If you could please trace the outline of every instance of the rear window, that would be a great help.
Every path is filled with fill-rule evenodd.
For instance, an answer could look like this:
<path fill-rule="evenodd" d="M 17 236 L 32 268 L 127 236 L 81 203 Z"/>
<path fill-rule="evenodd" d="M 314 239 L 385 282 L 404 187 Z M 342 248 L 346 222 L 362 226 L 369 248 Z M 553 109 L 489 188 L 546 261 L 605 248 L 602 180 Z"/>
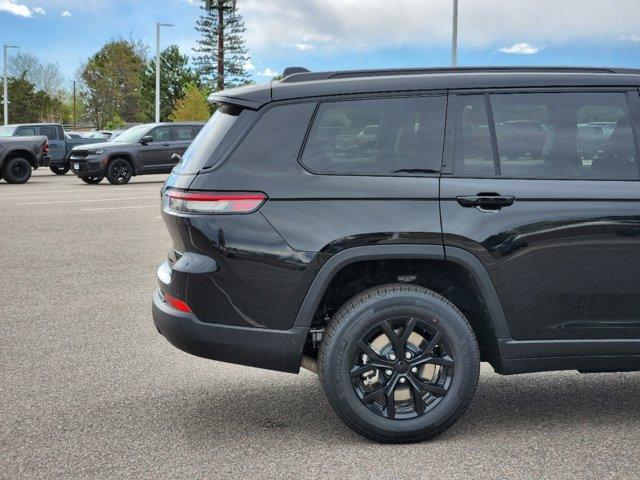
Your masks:
<path fill-rule="evenodd" d="M 6 126 L 2 127 L 0 127 L 0 137 L 9 137 L 13 136 L 16 130 L 16 127 Z"/>
<path fill-rule="evenodd" d="M 220 148 L 222 148 L 228 143 L 222 141 L 236 123 L 242 113 L 246 111 L 239 107 L 231 105 L 224 105 L 217 109 L 208 122 L 202 128 L 183 155 L 181 162 L 177 167 L 177 171 L 188 172 L 194 172 L 214 165 L 218 156 Z"/>
<path fill-rule="evenodd" d="M 445 98 L 441 96 L 427 96 L 423 97 L 374 99 L 322 103 L 319 107 L 301 161 L 313 173 L 364 175 L 399 175 L 417 173 L 435 173 L 440 172 L 444 132 Z"/>

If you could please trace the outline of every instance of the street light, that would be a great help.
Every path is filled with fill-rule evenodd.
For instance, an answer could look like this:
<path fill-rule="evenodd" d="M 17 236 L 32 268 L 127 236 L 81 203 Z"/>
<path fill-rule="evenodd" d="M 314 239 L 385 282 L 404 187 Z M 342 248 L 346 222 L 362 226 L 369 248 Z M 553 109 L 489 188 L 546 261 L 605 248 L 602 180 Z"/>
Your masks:
<path fill-rule="evenodd" d="M 457 48 L 458 26 L 458 0 L 453 0 L 453 14 L 452 37 L 452 44 L 451 63 L 453 67 L 457 67 Z"/>
<path fill-rule="evenodd" d="M 8 103 L 9 105 L 8 96 L 8 83 L 7 60 L 7 53 L 8 49 L 13 48 L 20 48 L 17 46 L 9 45 L 5 44 L 3 54 L 4 52 L 4 86 L 3 93 L 4 115 L 4 125 L 8 125 Z"/>
<path fill-rule="evenodd" d="M 160 27 L 164 26 L 169 27 L 175 26 L 172 24 L 163 24 L 157 22 L 156 25 L 156 80 L 155 103 L 155 122 L 158 123 L 160 122 Z"/>

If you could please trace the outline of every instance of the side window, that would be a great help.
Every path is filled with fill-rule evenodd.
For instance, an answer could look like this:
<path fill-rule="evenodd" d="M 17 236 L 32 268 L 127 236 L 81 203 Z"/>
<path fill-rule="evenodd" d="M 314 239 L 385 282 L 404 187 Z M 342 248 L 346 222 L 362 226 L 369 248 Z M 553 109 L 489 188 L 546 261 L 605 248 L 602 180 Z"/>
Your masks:
<path fill-rule="evenodd" d="M 148 134 L 152 137 L 154 142 L 167 142 L 171 140 L 171 128 L 168 126 L 162 126 L 154 129 Z"/>
<path fill-rule="evenodd" d="M 36 135 L 36 131 L 35 127 L 19 127 L 16 132 L 16 136 L 31 136 Z"/>
<path fill-rule="evenodd" d="M 302 156 L 302 163 L 313 173 L 371 175 L 400 175 L 409 173 L 440 172 L 441 166 L 446 101 L 442 95 L 407 98 L 372 99 L 322 103 L 319 107 Z"/>
<path fill-rule="evenodd" d="M 456 121 L 456 138 L 454 150 L 454 167 L 457 174 L 476 176 L 495 176 L 495 170 L 490 131 L 484 95 L 458 95 L 453 98 L 453 108 Z"/>
<path fill-rule="evenodd" d="M 57 132 L 57 128 L 53 126 L 47 126 L 43 125 L 39 127 L 39 134 L 41 135 L 45 135 L 50 140 L 56 140 L 58 139 Z"/>
<path fill-rule="evenodd" d="M 621 180 L 639 178 L 634 140 L 625 93 L 569 93 L 556 93 L 494 94 L 491 99 L 502 176 L 513 177 L 558 179 L 567 178 L 604 179 Z"/>
<path fill-rule="evenodd" d="M 194 134 L 194 130 L 192 126 L 189 125 L 185 126 L 175 126 L 175 132 L 176 136 L 175 137 L 177 141 L 188 141 L 193 139 L 195 135 Z"/>

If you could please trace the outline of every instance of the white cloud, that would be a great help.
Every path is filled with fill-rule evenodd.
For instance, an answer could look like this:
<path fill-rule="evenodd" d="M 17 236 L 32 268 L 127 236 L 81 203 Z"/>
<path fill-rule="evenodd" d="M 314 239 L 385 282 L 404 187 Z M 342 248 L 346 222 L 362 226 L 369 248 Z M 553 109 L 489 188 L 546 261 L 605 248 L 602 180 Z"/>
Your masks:
<path fill-rule="evenodd" d="M 16 3 L 14 0 L 0 0 L 0 11 L 7 12 L 14 15 L 24 17 L 32 17 L 32 12 L 27 5 L 20 4 Z"/>
<path fill-rule="evenodd" d="M 304 43 L 298 43 L 294 44 L 294 47 L 301 51 L 304 51 L 311 50 L 315 49 L 315 46 L 310 44 Z"/>
<path fill-rule="evenodd" d="M 640 35 L 628 35 L 630 36 L 622 37 L 621 36 L 621 40 L 634 42 L 639 43 L 640 41 Z"/>
<path fill-rule="evenodd" d="M 32 7 L 32 12 L 41 15 L 45 15 L 46 13 L 43 7 L 38 6 L 33 8 Z"/>
<path fill-rule="evenodd" d="M 68 10 L 63 11 L 60 15 L 62 17 L 71 17 L 72 15 L 70 11 Z"/>
<path fill-rule="evenodd" d="M 253 53 L 282 50 L 282 46 L 313 45 L 318 52 L 325 50 L 370 50 L 408 46 L 433 47 L 450 44 L 452 2 L 442 0 L 297 0 L 244 0 L 238 3 L 246 22 L 248 46 Z M 460 2 L 459 17 L 459 38 L 461 48 L 495 48 L 517 42 L 526 31 L 527 41 L 534 45 L 546 45 L 571 41 L 603 43 L 638 34 L 638 20 L 640 16 L 640 0 L 485 0 Z"/>
<path fill-rule="evenodd" d="M 265 77 L 273 77 L 279 75 L 279 73 L 269 68 L 266 68 L 264 71 L 258 72 L 254 75 Z"/>
<path fill-rule="evenodd" d="M 501 47 L 498 51 L 502 53 L 513 54 L 529 55 L 538 53 L 541 49 L 541 47 L 537 47 L 525 42 L 520 42 L 522 43 L 517 43 L 512 45 L 508 47 Z"/>
<path fill-rule="evenodd" d="M 249 71 L 253 71 L 256 69 L 255 65 L 254 65 L 249 61 L 247 61 L 243 66 L 244 70 Z"/>

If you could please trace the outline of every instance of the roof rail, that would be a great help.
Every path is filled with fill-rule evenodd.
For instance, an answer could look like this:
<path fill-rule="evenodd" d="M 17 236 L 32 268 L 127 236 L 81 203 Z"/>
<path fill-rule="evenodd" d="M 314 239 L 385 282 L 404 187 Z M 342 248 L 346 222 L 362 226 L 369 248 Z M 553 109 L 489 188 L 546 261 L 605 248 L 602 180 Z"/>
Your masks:
<path fill-rule="evenodd" d="M 554 67 L 544 66 L 524 67 L 502 66 L 490 66 L 488 67 L 444 67 L 395 69 L 366 70 L 311 72 L 301 67 L 292 67 L 285 69 L 281 82 L 288 83 L 322 80 L 366 77 L 433 74 L 460 73 L 500 73 L 507 72 L 558 73 L 601 73 L 640 74 L 640 69 L 599 67 Z"/>

